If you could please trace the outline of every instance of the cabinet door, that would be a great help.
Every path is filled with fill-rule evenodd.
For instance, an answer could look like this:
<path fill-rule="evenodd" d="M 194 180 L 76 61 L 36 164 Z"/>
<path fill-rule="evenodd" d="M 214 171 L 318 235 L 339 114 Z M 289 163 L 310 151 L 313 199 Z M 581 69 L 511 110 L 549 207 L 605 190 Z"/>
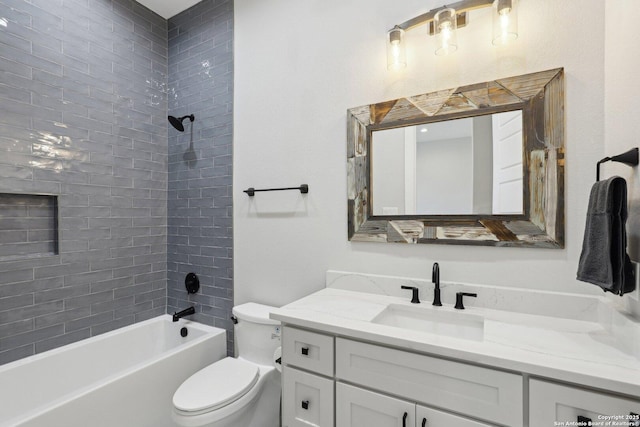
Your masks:
<path fill-rule="evenodd" d="M 530 427 L 538 426 L 569 425 L 578 421 L 583 421 L 587 426 L 589 420 L 595 425 L 607 425 L 606 421 L 614 421 L 610 425 L 635 426 L 636 420 L 629 414 L 640 414 L 640 401 L 623 398 L 593 391 L 566 386 L 533 379 L 530 383 Z"/>
<path fill-rule="evenodd" d="M 491 427 L 491 425 L 469 419 L 430 408 L 418 405 L 416 408 L 416 426 L 419 427 Z"/>
<path fill-rule="evenodd" d="M 415 404 L 341 383 L 336 383 L 336 427 L 415 427 Z"/>
<path fill-rule="evenodd" d="M 334 381 L 298 370 L 287 366 L 283 368 L 283 405 L 283 427 L 334 427 Z"/>

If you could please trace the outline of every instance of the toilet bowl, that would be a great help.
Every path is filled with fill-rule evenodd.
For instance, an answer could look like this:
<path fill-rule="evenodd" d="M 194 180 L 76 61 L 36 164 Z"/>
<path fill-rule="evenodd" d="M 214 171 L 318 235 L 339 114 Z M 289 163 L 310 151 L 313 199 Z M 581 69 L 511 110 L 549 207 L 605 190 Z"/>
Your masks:
<path fill-rule="evenodd" d="M 238 358 L 227 357 L 206 367 L 189 377 L 176 391 L 173 397 L 173 419 L 176 424 L 183 427 L 278 427 L 279 423 L 280 391 L 281 387 L 280 374 L 272 364 L 266 365 L 265 361 L 272 361 L 275 350 L 280 344 L 280 323 L 267 318 L 271 307 L 250 303 L 233 308 L 233 314 L 238 319 L 235 327 Z"/>

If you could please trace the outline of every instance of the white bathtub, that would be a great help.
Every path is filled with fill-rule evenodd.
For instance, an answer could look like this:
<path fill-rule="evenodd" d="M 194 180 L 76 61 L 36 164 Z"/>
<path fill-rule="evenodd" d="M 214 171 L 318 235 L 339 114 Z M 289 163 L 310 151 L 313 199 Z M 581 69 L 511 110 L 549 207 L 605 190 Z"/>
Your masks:
<path fill-rule="evenodd" d="M 226 356 L 226 336 L 224 330 L 185 320 L 173 323 L 171 316 L 165 315 L 79 342 L 0 366 L 0 427 L 16 426 L 29 427 L 174 427 L 171 418 L 173 393 L 184 380 L 205 366 Z M 186 339 L 180 336 L 181 327 L 187 327 L 189 333 Z"/>

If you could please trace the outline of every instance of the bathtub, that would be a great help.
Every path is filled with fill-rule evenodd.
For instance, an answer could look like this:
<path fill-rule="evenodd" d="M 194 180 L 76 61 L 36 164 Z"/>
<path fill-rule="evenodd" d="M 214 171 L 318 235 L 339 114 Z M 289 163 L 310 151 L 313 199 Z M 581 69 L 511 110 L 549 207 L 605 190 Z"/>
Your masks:
<path fill-rule="evenodd" d="M 226 356 L 226 336 L 224 330 L 185 320 L 173 323 L 170 315 L 164 315 L 101 335 L 0 366 L 0 427 L 16 426 L 25 427 L 174 427 L 171 417 L 173 393 L 183 381 L 198 370 Z M 180 333 L 182 326 L 188 329 L 188 336 L 183 338 Z"/>

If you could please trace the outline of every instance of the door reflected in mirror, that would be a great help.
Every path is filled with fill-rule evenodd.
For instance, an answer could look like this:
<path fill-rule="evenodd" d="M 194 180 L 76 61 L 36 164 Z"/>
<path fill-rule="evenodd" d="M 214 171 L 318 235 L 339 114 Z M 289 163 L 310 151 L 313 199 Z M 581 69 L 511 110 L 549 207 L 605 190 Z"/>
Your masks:
<path fill-rule="evenodd" d="M 523 214 L 523 122 L 521 110 L 505 112 L 412 126 L 372 131 L 371 136 L 371 199 L 374 216 L 417 215 L 514 215 Z"/>

